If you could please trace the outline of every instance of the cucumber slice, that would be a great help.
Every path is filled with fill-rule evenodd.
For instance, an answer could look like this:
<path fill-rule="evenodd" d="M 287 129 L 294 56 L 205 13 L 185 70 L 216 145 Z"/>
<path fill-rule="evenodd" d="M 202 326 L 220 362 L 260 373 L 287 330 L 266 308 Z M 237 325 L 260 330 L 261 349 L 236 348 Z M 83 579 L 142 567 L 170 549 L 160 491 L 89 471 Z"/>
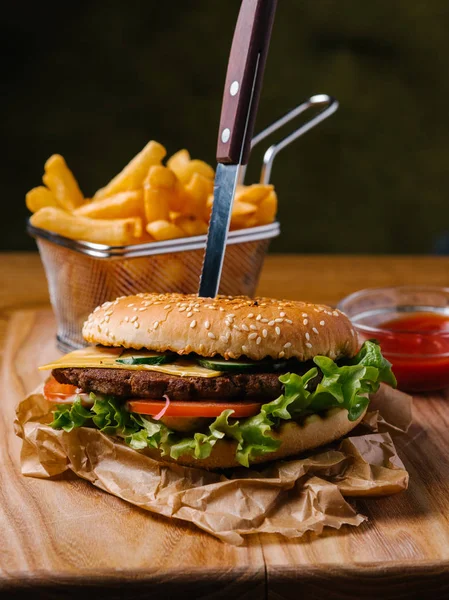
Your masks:
<path fill-rule="evenodd" d="M 148 353 L 134 353 L 127 355 L 123 354 L 120 359 L 116 359 L 116 363 L 127 365 L 135 365 L 144 364 L 155 365 L 164 364 L 168 362 L 173 362 L 173 356 L 168 354 L 164 354 L 152 353 L 146 352 Z"/>
<path fill-rule="evenodd" d="M 281 371 L 287 367 L 287 361 L 262 360 L 257 362 L 233 360 L 227 360 L 223 358 L 207 358 L 199 357 L 198 361 L 200 365 L 206 368 L 226 372 L 246 372 L 251 371 L 266 372 Z"/>

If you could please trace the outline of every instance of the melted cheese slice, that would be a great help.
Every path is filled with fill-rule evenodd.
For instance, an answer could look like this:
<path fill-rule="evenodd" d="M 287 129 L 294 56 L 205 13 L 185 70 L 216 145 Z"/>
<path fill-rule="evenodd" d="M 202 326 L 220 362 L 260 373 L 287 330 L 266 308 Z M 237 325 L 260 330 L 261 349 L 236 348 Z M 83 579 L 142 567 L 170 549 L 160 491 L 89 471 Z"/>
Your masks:
<path fill-rule="evenodd" d="M 120 348 L 88 347 L 70 353 L 51 363 L 39 367 L 40 370 L 48 370 L 62 368 L 108 368 L 132 370 L 142 370 L 158 372 L 181 377 L 198 377 L 211 378 L 220 376 L 222 372 L 205 368 L 197 364 L 196 361 L 188 358 L 176 358 L 176 362 L 163 364 L 143 364 L 129 365 L 116 362 L 118 358 L 137 357 L 135 358 L 153 357 L 158 354 L 154 352 L 146 352 L 127 350 Z"/>

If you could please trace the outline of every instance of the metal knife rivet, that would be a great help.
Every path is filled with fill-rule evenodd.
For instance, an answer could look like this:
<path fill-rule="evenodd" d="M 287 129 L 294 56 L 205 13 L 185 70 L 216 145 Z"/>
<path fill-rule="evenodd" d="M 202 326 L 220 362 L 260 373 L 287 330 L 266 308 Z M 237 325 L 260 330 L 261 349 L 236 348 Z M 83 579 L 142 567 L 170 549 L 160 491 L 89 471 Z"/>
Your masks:
<path fill-rule="evenodd" d="M 239 89 L 239 82 L 237 81 L 233 81 L 230 87 L 230 92 L 231 96 L 235 96 L 238 93 Z"/>
<path fill-rule="evenodd" d="M 221 137 L 221 139 L 223 143 L 227 143 L 229 141 L 231 133 L 229 128 L 225 128 L 222 132 Z"/>

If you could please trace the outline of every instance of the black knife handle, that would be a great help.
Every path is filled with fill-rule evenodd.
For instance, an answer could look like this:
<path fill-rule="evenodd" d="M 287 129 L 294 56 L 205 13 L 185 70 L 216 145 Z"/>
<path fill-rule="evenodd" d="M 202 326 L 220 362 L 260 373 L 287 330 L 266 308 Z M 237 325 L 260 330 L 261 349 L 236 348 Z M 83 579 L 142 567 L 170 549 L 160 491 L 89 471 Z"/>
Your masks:
<path fill-rule="evenodd" d="M 249 157 L 250 147 L 262 84 L 277 2 L 277 0 L 242 0 L 241 6 L 234 34 L 229 60 L 224 91 L 221 114 L 217 150 L 217 162 L 229 164 L 247 163 Z"/>

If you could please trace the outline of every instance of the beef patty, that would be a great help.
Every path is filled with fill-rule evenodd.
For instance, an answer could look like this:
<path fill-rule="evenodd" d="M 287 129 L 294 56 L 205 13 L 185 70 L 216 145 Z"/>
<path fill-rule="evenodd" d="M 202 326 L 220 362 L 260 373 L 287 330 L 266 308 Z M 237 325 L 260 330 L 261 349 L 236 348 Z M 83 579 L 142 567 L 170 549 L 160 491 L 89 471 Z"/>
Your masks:
<path fill-rule="evenodd" d="M 171 376 L 160 372 L 99 368 L 63 368 L 53 370 L 52 374 L 59 383 L 75 385 L 86 392 L 95 392 L 123 398 L 135 397 L 157 399 L 162 399 L 165 394 L 172 400 L 210 400 L 226 402 L 232 399 L 239 400 L 248 400 L 269 401 L 278 397 L 282 392 L 282 385 L 279 380 L 279 373 L 226 374 L 212 378 Z M 309 385 L 309 389 L 315 388 L 320 378 L 316 377 L 313 386 Z"/>

